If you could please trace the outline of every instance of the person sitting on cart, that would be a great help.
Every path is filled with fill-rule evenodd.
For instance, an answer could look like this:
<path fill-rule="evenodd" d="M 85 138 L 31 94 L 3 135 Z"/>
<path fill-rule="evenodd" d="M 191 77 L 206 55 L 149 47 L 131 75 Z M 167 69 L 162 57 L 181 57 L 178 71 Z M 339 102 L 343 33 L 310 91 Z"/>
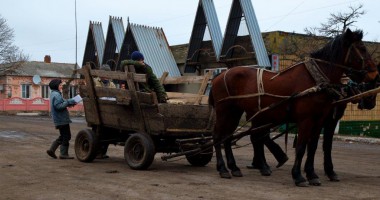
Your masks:
<path fill-rule="evenodd" d="M 94 77 L 96 78 L 93 78 L 95 86 L 96 87 L 117 88 L 116 87 L 112 80 L 110 80 L 106 78 Z M 107 152 L 109 144 L 102 144 L 99 152 L 96 158 L 99 159 L 105 159 L 110 157 L 107 154 Z M 99 68 L 99 70 L 110 71 L 111 71 L 111 69 L 109 65 L 105 64 Z M 108 97 L 111 98 L 113 97 Z"/>
<path fill-rule="evenodd" d="M 141 90 L 146 92 L 150 92 L 154 91 L 156 93 L 158 100 L 159 103 L 166 103 L 167 99 L 167 95 L 164 88 L 160 83 L 158 79 L 154 73 L 153 72 L 152 68 L 148 64 L 144 62 L 144 58 L 143 54 L 138 51 L 134 51 L 131 55 L 131 60 L 125 60 L 121 62 L 121 66 L 123 67 L 126 65 L 134 65 L 135 67 L 136 73 L 140 73 L 147 74 L 147 83 L 140 83 L 141 89 Z"/>
<path fill-rule="evenodd" d="M 95 86 L 98 87 L 117 88 L 116 87 L 112 80 L 108 80 L 107 78 L 94 77 L 96 78 L 93 78 Z M 110 71 L 111 71 L 111 69 L 109 65 L 107 64 L 102 65 L 99 69 L 99 70 Z"/>

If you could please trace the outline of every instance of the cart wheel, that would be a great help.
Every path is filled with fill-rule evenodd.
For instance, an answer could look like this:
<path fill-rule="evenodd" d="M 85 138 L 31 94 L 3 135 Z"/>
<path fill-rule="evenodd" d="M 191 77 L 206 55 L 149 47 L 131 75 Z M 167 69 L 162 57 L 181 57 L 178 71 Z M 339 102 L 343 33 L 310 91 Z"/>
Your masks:
<path fill-rule="evenodd" d="M 143 169 L 147 169 L 152 163 L 154 159 L 155 153 L 155 146 L 150 136 L 145 134 L 138 133 L 134 133 L 136 134 L 133 134 L 127 139 L 124 150 L 124 156 L 127 163 L 131 169 L 137 169 L 139 170 Z"/>
<path fill-rule="evenodd" d="M 201 153 L 193 154 L 186 155 L 186 158 L 189 163 L 194 166 L 199 166 L 199 167 L 207 165 L 211 160 L 213 156 L 213 149 L 212 147 L 210 148 L 204 149 Z"/>
<path fill-rule="evenodd" d="M 97 137 L 93 131 L 89 129 L 84 129 L 79 132 L 76 137 L 75 142 L 75 153 L 78 160 L 82 162 L 91 162 L 96 158 L 98 149 L 98 141 Z"/>

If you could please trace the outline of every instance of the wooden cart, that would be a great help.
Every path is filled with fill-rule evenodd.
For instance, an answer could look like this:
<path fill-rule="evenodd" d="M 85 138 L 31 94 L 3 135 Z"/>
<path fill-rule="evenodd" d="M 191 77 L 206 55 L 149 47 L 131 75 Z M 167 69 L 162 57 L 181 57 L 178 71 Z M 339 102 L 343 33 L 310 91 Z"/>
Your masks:
<path fill-rule="evenodd" d="M 80 86 L 80 93 L 83 99 L 86 120 L 89 128 L 79 131 L 75 140 L 75 153 L 78 160 L 84 162 L 92 162 L 103 148 L 102 147 L 109 144 L 124 145 L 124 156 L 127 163 L 132 169 L 147 169 L 152 163 L 156 153 L 179 154 L 183 153 L 190 164 L 197 166 L 203 166 L 209 163 L 213 155 L 213 150 L 209 145 L 205 147 L 206 142 L 210 144 L 214 121 L 214 115 L 211 108 L 207 103 L 207 96 L 203 95 L 211 74 L 200 76 L 172 78 L 164 75 L 161 79 L 162 84 L 201 83 L 201 88 L 197 94 L 176 93 L 168 92 L 169 102 L 177 103 L 157 103 L 156 93 L 149 93 L 138 91 L 138 82 L 146 82 L 146 75 L 133 73 L 133 67 L 126 68 L 124 72 L 93 70 L 88 64 L 78 71 L 84 79 L 84 84 Z M 125 81 L 128 89 L 95 87 L 93 77 L 102 77 L 114 80 Z M 185 100 L 181 102 L 178 98 Z"/>

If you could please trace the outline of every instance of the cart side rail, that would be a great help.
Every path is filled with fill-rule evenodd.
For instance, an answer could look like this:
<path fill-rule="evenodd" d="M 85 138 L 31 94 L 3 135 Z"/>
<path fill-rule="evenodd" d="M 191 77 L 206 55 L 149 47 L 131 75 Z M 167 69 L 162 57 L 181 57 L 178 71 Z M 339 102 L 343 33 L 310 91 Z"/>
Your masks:
<path fill-rule="evenodd" d="M 190 76 L 172 77 L 168 77 L 168 73 L 166 72 L 164 73 L 160 79 L 161 84 L 165 85 L 170 84 L 183 84 L 200 83 L 201 85 L 197 93 L 195 94 L 191 93 L 173 92 L 167 92 L 168 98 L 169 99 L 168 103 L 185 104 L 194 104 L 192 105 L 208 104 L 208 96 L 204 94 L 207 87 L 210 82 L 210 80 L 212 77 L 213 70 L 210 70 L 208 73 L 202 76 Z"/>

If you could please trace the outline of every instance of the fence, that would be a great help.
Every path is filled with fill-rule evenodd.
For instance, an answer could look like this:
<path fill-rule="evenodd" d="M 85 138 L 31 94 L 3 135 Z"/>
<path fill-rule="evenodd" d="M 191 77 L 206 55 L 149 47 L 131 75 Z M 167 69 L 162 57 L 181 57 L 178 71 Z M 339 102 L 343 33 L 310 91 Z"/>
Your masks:
<path fill-rule="evenodd" d="M 0 111 L 7 112 L 19 111 L 22 112 L 50 112 L 50 100 L 42 98 L 25 99 L 17 97 L 13 97 L 15 98 L 4 99 L 0 100 Z M 83 103 L 81 102 L 75 106 L 67 109 L 70 111 L 79 112 L 84 112 Z"/>

